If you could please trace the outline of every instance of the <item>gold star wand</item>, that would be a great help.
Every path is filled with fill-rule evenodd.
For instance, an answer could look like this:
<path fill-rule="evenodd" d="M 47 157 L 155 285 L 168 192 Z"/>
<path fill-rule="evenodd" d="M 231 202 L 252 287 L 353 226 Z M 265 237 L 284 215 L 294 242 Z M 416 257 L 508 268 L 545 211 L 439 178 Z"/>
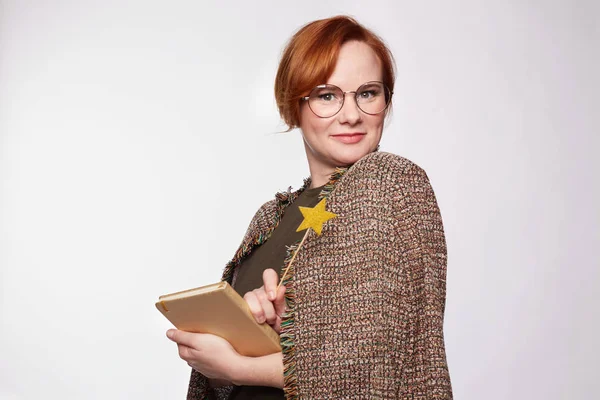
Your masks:
<path fill-rule="evenodd" d="M 329 220 L 337 216 L 336 214 L 325 210 L 326 200 L 324 197 L 315 207 L 305 207 L 299 206 L 300 211 L 305 218 L 295 232 L 299 232 L 306 229 L 306 232 L 293 255 L 277 287 L 276 294 L 284 279 L 298 252 L 302 246 L 311 228 L 314 230 L 317 235 L 321 235 L 323 224 Z"/>

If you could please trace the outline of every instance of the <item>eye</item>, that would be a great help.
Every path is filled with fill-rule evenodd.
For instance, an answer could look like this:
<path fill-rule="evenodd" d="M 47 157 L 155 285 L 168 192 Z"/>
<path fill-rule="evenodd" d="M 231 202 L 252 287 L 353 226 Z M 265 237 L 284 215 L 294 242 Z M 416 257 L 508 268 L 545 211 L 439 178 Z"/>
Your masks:
<path fill-rule="evenodd" d="M 375 96 L 375 91 L 371 90 L 367 90 L 369 91 L 364 91 L 360 92 L 359 96 L 362 98 L 366 99 L 371 98 Z"/>
<path fill-rule="evenodd" d="M 363 90 L 359 93 L 359 97 L 363 99 L 371 99 L 377 97 L 381 95 L 381 90 L 377 88 L 371 88 Z"/>
<path fill-rule="evenodd" d="M 334 93 L 328 92 L 330 93 L 321 93 L 317 96 L 319 100 L 325 101 L 327 102 L 332 101 L 336 99 L 336 95 Z"/>

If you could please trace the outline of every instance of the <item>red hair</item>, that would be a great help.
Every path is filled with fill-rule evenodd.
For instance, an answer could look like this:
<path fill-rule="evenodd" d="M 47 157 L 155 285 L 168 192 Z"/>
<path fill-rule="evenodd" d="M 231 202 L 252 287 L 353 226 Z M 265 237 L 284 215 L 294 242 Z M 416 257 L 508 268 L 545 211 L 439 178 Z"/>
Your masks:
<path fill-rule="evenodd" d="M 317 20 L 307 24 L 298 30 L 286 45 L 280 62 L 275 81 L 275 96 L 280 115 L 290 130 L 299 126 L 300 120 L 300 99 L 316 86 L 323 83 L 331 76 L 335 68 L 340 48 L 345 43 L 352 40 L 364 42 L 375 52 L 382 64 L 383 83 L 393 92 L 395 77 L 393 56 L 381 38 L 368 29 L 359 24 L 355 19 L 347 16 L 336 16 L 327 19 Z M 386 110 L 386 114 L 391 109 L 391 104 Z"/>

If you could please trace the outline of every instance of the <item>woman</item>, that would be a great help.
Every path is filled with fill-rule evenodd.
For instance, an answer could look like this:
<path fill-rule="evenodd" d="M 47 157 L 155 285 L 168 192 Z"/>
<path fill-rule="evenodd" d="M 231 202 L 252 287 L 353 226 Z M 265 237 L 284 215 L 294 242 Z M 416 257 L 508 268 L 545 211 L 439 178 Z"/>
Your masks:
<path fill-rule="evenodd" d="M 291 129 L 298 127 L 302 133 L 311 176 L 298 191 L 281 193 L 258 209 L 233 260 L 226 267 L 223 275 L 246 300 L 259 323 L 268 323 L 281 334 L 282 353 L 253 358 L 240 356 L 225 340 L 213 335 L 170 330 L 167 335 L 178 344 L 180 356 L 193 367 L 188 399 L 218 398 L 225 399 L 335 399 L 339 398 L 374 399 L 452 399 L 452 394 L 444 347 L 443 322 L 445 299 L 446 249 L 441 216 L 425 171 L 405 158 L 377 151 L 386 116 L 390 111 L 394 74 L 392 56 L 381 39 L 349 17 L 342 16 L 311 22 L 296 33 L 286 47 L 276 76 L 275 93 L 280 114 Z M 282 285 L 277 289 L 279 277 L 285 275 Z M 316 222 L 309 217 L 319 214 Z"/>

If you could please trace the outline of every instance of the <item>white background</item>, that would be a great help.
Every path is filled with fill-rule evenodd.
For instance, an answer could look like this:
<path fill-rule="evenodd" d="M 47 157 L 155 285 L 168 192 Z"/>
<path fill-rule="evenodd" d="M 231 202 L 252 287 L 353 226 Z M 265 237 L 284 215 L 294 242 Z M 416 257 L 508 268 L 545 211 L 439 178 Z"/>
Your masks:
<path fill-rule="evenodd" d="M 113 0 L 34 1 L 0 0 L 0 399 L 184 399 L 190 370 L 164 335 L 170 324 L 153 306 L 159 295 L 217 281 L 226 262 L 232 257 L 255 210 L 275 192 L 300 185 L 308 170 L 299 131 L 283 134 L 273 98 L 273 81 L 282 47 L 295 30 L 309 21 L 342 13 L 351 14 L 385 39 L 395 56 L 398 68 L 393 119 L 384 132 L 381 150 L 405 156 L 427 170 L 442 210 L 449 251 L 445 332 L 448 359 L 455 399 L 590 399 L 597 396 L 598 357 L 599 222 L 599 97 L 599 3 L 594 1 L 375 1 L 229 2 Z"/>

